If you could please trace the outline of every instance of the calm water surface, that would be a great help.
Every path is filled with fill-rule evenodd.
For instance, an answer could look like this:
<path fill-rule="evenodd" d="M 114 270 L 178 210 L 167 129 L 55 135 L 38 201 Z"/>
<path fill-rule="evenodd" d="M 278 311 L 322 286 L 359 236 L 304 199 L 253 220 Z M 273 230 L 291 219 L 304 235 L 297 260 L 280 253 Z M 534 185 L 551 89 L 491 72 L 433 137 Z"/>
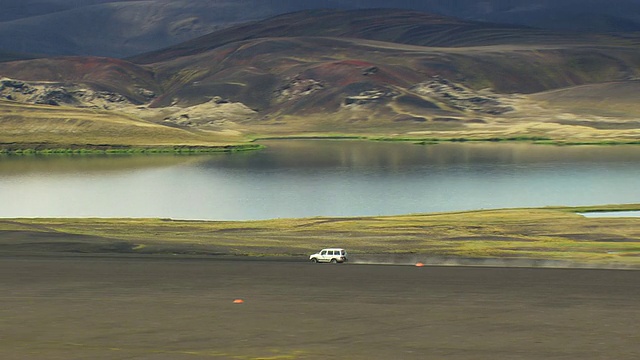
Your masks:
<path fill-rule="evenodd" d="M 589 146 L 563 147 L 521 144 L 444 144 L 423 146 L 408 144 L 347 141 L 269 141 L 266 150 L 260 152 L 198 156 L 5 156 L 0 158 L 0 217 L 155 217 L 181 219 L 241 220 L 294 217 L 384 215 L 495 208 L 558 205 L 584 205 L 640 202 L 640 147 L 626 146 L 602 147 Z"/>

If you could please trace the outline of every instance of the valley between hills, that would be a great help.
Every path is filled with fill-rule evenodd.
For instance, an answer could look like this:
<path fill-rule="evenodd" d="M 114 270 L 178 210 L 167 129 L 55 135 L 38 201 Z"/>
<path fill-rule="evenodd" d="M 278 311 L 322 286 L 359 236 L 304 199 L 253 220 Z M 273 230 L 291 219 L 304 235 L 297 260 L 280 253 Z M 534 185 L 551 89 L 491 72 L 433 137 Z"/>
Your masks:
<path fill-rule="evenodd" d="M 634 33 L 596 34 L 545 30 L 513 25 L 484 23 L 404 10 L 309 10 L 277 16 L 266 20 L 233 26 L 171 47 L 123 59 L 89 56 L 77 57 L 40 57 L 16 60 L 17 54 L 8 54 L 0 64 L 0 145 L 4 152 L 87 150 L 210 150 L 253 149 L 253 139 L 283 137 L 347 137 L 424 142 L 443 141 L 491 141 L 520 140 L 567 144 L 636 144 L 640 142 L 640 109 L 636 95 L 640 89 L 640 41 Z"/>

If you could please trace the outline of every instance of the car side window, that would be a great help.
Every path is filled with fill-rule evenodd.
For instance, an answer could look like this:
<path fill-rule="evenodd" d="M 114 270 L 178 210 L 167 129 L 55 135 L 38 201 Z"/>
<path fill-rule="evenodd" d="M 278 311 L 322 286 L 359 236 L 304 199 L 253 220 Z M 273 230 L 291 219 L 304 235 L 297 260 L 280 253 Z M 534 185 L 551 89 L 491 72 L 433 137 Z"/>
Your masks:
<path fill-rule="evenodd" d="M 323 251 L 322 250 L 321 255 L 326 255 L 327 251 Z"/>
<path fill-rule="evenodd" d="M 334 252 L 333 251 L 329 251 L 329 255 L 334 255 Z"/>

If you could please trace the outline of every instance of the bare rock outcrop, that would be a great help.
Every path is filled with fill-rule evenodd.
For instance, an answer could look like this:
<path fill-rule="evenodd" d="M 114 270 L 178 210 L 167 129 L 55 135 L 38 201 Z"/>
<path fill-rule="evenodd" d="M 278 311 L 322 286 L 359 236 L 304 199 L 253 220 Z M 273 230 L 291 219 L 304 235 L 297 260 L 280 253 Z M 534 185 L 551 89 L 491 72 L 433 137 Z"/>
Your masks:
<path fill-rule="evenodd" d="M 297 76 L 291 79 L 290 79 L 284 84 L 275 90 L 275 99 L 279 102 L 283 102 L 293 100 L 310 95 L 325 88 L 324 85 L 319 81 L 309 78 L 304 78 Z"/>
<path fill-rule="evenodd" d="M 351 106 L 365 105 L 376 104 L 380 104 L 392 99 L 394 96 L 399 95 L 395 92 L 387 89 L 373 89 L 360 92 L 358 95 L 344 97 L 343 105 L 348 107 Z"/>
<path fill-rule="evenodd" d="M 452 108 L 457 110 L 494 115 L 499 115 L 514 110 L 512 107 L 504 104 L 500 101 L 499 97 L 492 94 L 483 94 L 439 76 L 435 76 L 429 81 L 423 82 L 415 85 L 408 90 L 419 95 L 426 96 L 441 102 Z"/>
<path fill-rule="evenodd" d="M 108 109 L 112 109 L 119 106 L 131 105 L 131 101 L 125 96 L 116 92 L 108 91 L 97 91 L 78 84 L 66 84 L 50 82 L 30 82 L 4 78 L 0 80 L 0 97 L 9 100 L 30 104 L 36 104 L 58 106 L 62 105 Z M 138 91 L 141 96 L 151 99 L 156 95 L 152 92 L 145 89 L 139 89 Z"/>

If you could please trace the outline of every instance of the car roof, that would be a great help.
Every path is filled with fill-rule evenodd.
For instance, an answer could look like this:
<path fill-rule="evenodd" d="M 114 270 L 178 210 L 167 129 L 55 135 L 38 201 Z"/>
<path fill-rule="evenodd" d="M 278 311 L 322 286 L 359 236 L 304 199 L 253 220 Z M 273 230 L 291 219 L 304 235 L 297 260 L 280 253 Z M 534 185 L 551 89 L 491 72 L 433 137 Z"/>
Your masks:
<path fill-rule="evenodd" d="M 329 250 L 335 250 L 333 251 L 338 250 L 345 250 L 341 248 L 325 248 L 320 251 Z"/>

